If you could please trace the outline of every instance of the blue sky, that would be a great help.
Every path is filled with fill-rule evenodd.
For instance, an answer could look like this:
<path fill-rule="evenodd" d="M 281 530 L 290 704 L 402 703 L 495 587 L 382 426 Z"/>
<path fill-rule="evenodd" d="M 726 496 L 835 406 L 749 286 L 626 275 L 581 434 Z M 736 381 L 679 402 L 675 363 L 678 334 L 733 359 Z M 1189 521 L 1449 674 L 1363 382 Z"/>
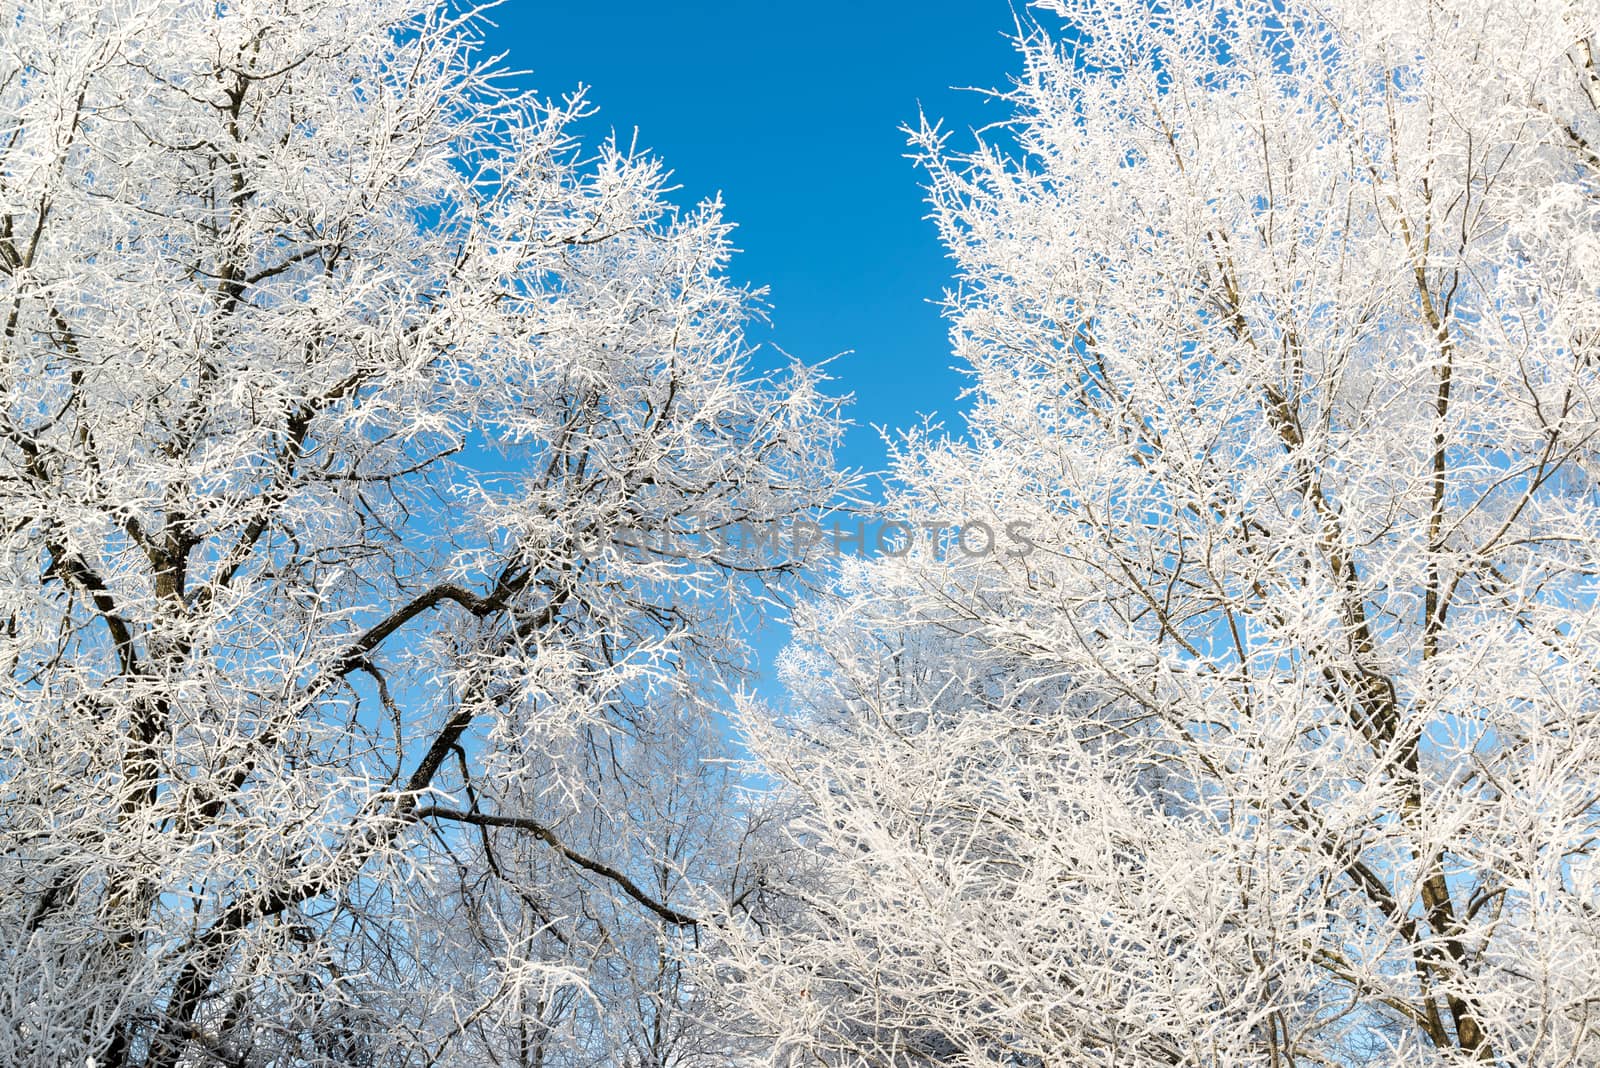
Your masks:
<path fill-rule="evenodd" d="M 499 26 L 488 39 L 543 95 L 558 96 L 583 84 L 600 112 L 587 125 L 591 141 L 615 129 L 624 142 L 634 134 L 671 168 L 685 203 L 722 192 L 742 253 L 732 265 L 737 279 L 770 289 L 771 328 L 757 328 L 756 337 L 811 363 L 853 349 L 830 367 L 840 391 L 856 394 L 845 460 L 868 470 L 882 467 L 884 451 L 870 424 L 909 427 L 923 413 L 953 414 L 964 379 L 952 370 L 945 325 L 933 303 L 948 283 L 950 268 L 926 214 L 918 171 L 910 160 L 901 126 L 915 121 L 919 107 L 954 130 L 957 148 L 971 143 L 970 129 L 1002 119 L 1005 104 L 956 87 L 1003 88 L 1019 65 L 1011 41 L 1017 19 L 1008 0 L 898 4 L 817 0 L 801 5 L 721 2 L 585 4 L 544 0 L 510 0 L 489 15 Z"/>

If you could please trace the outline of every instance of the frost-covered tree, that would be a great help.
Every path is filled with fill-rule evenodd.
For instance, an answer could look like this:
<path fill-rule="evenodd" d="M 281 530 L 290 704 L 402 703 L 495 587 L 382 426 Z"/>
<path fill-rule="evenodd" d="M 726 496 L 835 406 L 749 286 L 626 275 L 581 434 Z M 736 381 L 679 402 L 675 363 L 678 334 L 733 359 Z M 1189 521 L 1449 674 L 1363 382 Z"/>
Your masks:
<path fill-rule="evenodd" d="M 1600 6 L 1561 0 L 1181 0 L 1174 4 L 1052 3 L 1066 24 L 1057 41 L 1030 36 L 1010 133 L 962 156 L 921 128 L 935 217 L 960 271 L 948 303 L 956 351 L 974 376 L 967 435 L 913 435 L 899 452 L 894 515 L 937 524 L 1021 522 L 1032 545 L 920 547 L 848 569 L 835 601 L 820 604 L 790 665 L 796 705 L 788 731 L 757 727 L 752 744 L 800 816 L 789 837 L 808 865 L 774 873 L 727 930 L 739 968 L 720 972 L 784 1065 L 1574 1065 L 1600 1062 L 1600 454 Z"/>
<path fill-rule="evenodd" d="M 742 334 L 751 296 L 724 279 L 728 231 L 713 203 L 683 214 L 666 204 L 659 165 L 610 144 L 585 154 L 571 135 L 582 101 L 550 105 L 514 87 L 476 48 L 476 19 L 417 0 L 26 0 L 0 16 L 0 932 L 0 1064 L 114 1066 L 624 1063 L 617 1042 L 678 1064 L 693 1050 L 674 1014 L 696 997 L 663 962 L 692 920 L 679 899 L 683 877 L 727 878 L 735 847 L 704 764 L 706 698 L 742 667 L 740 592 L 792 569 L 773 547 L 688 552 L 661 532 L 783 520 L 832 495 L 836 417 L 812 370 L 756 375 Z"/>

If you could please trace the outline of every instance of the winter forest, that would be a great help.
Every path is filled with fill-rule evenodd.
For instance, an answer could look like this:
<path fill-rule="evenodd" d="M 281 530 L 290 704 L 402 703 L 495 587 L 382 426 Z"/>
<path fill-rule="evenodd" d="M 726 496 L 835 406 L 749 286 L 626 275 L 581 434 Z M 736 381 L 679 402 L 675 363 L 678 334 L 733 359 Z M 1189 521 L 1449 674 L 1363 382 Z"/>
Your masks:
<path fill-rule="evenodd" d="M 739 279 L 733 212 L 676 196 L 669 159 L 590 132 L 584 95 L 521 88 L 485 38 L 494 11 L 427 0 L 0 0 L 0 1068 L 1294 1068 L 1600 1065 L 1600 3 L 1595 0 L 1058 0 L 1018 9 L 1002 122 L 974 132 L 909 112 L 903 133 L 945 254 L 947 345 L 924 360 L 965 374 L 964 421 L 886 428 L 886 472 L 845 463 L 851 380 L 822 352 L 775 360 L 751 339 L 765 296 Z M 788 645 L 766 668 L 756 643 L 777 626 Z"/>

